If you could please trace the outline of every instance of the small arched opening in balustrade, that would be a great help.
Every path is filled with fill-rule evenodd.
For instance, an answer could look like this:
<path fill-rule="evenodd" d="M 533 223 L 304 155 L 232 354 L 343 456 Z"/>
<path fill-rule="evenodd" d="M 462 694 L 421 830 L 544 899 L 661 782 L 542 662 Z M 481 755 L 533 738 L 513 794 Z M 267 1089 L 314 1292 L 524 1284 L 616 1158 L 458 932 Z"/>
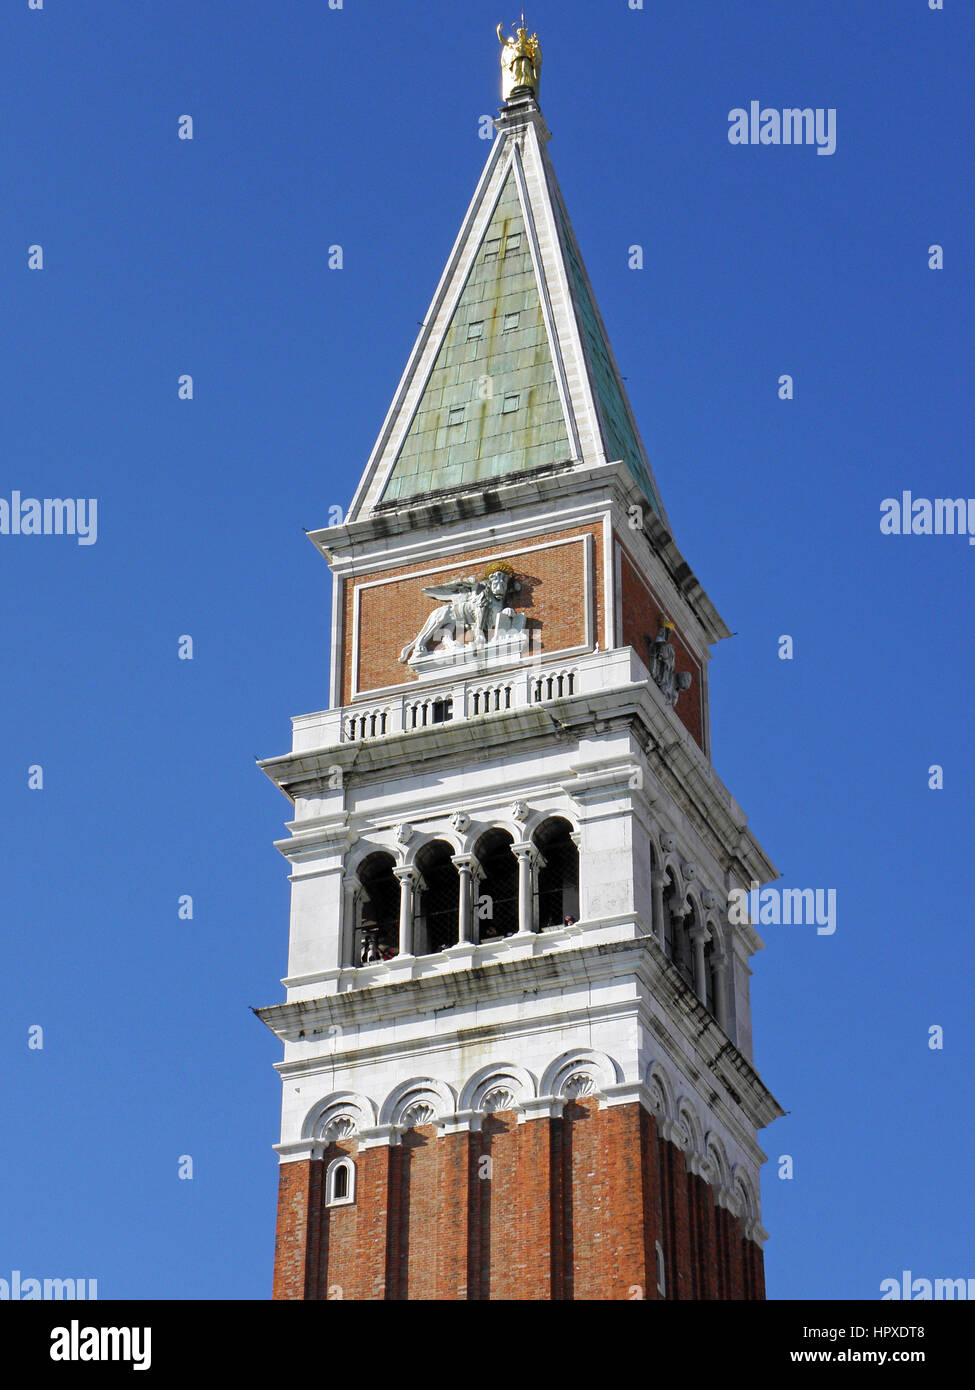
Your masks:
<path fill-rule="evenodd" d="M 459 874 L 452 861 L 455 851 L 449 843 L 436 839 L 423 846 L 416 855 L 416 866 L 425 885 L 420 891 L 415 922 L 415 955 L 435 954 L 459 940 Z"/>
<path fill-rule="evenodd" d="M 393 872 L 395 861 L 393 855 L 380 851 L 368 855 L 358 868 L 357 875 L 362 888 L 358 905 L 353 955 L 353 965 L 369 964 L 394 957 L 398 953 L 400 886 Z"/>
<path fill-rule="evenodd" d="M 568 820 L 555 816 L 546 820 L 534 831 L 533 842 L 540 852 L 541 860 L 537 869 L 537 925 L 542 930 L 579 920 L 579 857 L 577 847 L 572 837 L 573 829 Z"/>
<path fill-rule="evenodd" d="M 493 827 L 480 837 L 474 849 L 474 855 L 482 875 L 474 890 L 474 914 L 477 930 L 477 940 L 482 942 L 512 935 L 518 931 L 518 862 L 512 851 L 513 838 L 507 831 Z"/>

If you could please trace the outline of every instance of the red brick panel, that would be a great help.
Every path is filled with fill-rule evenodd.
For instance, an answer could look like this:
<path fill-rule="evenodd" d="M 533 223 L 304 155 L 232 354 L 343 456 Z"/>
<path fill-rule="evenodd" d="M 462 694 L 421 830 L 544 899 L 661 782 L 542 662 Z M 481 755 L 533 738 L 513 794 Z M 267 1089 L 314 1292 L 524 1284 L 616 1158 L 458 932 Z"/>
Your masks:
<path fill-rule="evenodd" d="M 689 1227 L 688 1192 L 688 1177 L 683 1152 L 675 1146 L 665 1142 L 664 1146 L 669 1173 L 671 1192 L 671 1223 L 670 1240 L 674 1255 L 674 1273 L 668 1296 L 677 1300 L 691 1300 L 695 1297 L 693 1280 L 691 1235 Z"/>
<path fill-rule="evenodd" d="M 437 1299 L 445 1301 L 466 1300 L 468 1296 L 468 1230 L 471 1182 L 470 1169 L 470 1133 L 459 1132 L 443 1136 L 438 1142 L 441 1164 L 439 1211 L 437 1215 Z"/>
<path fill-rule="evenodd" d="M 326 1209 L 323 1186 L 327 1161 L 354 1146 L 331 1146 L 325 1160 L 281 1165 L 274 1299 L 419 1300 L 616 1300 L 656 1297 L 656 1241 L 664 1248 L 668 1299 L 764 1299 L 764 1268 L 761 1247 L 743 1237 L 740 1223 L 725 1208 L 715 1206 L 713 1191 L 701 1177 L 688 1173 L 681 1149 L 658 1138 L 654 1118 L 638 1104 L 600 1108 L 595 1098 L 568 1102 L 561 1119 L 518 1122 L 513 1112 L 486 1116 L 482 1131 L 438 1136 L 433 1125 L 409 1130 L 399 1146 L 379 1147 L 357 1154 L 356 1202 Z"/>
<path fill-rule="evenodd" d="M 717 1252 L 717 1273 L 718 1277 L 716 1297 L 723 1300 L 731 1299 L 731 1273 L 730 1266 L 733 1255 L 736 1251 L 737 1232 L 735 1219 L 724 1206 L 715 1206 L 714 1221 Z"/>
<path fill-rule="evenodd" d="M 515 1113 L 499 1112 L 484 1119 L 482 1155 L 490 1158 L 490 1177 L 479 1178 L 479 1185 L 487 1188 L 478 1204 L 481 1218 L 481 1296 L 496 1300 L 548 1301 L 551 1297 L 551 1267 L 550 1146 L 546 1119 L 518 1124 Z"/>
<path fill-rule="evenodd" d="M 744 1274 L 743 1280 L 745 1292 L 743 1297 L 753 1300 L 765 1300 L 764 1257 L 761 1247 L 756 1243 L 747 1239 L 741 1239 L 741 1245 Z"/>
<path fill-rule="evenodd" d="M 573 1299 L 578 1300 L 622 1300 L 645 1297 L 648 1281 L 643 1222 L 644 1201 L 639 1106 L 633 1105 L 598 1109 L 598 1101 L 586 1099 L 566 1104 L 563 1119 L 570 1136 L 572 1164 Z"/>
<path fill-rule="evenodd" d="M 744 1251 L 739 1222 L 729 1213 L 730 1245 L 728 1268 L 730 1277 L 730 1289 L 727 1296 L 733 1300 L 737 1301 L 746 1299 L 744 1271 Z"/>
<path fill-rule="evenodd" d="M 327 1285 L 343 1289 L 343 1298 L 351 1300 L 383 1300 L 386 1296 L 386 1251 L 389 1210 L 390 1162 L 393 1151 L 387 1145 L 362 1151 L 356 1158 L 356 1186 L 355 1203 L 351 1206 L 332 1208 L 329 1213 L 329 1239 Z"/>
<path fill-rule="evenodd" d="M 665 614 L 670 620 L 674 620 L 617 537 L 620 551 L 620 600 L 621 618 L 620 645 L 631 646 L 646 665 L 649 660 L 648 637 L 651 643 L 658 632 L 660 615 Z M 690 687 L 680 694 L 675 711 L 699 745 L 703 747 L 702 664 L 685 642 L 679 630 L 675 629 L 671 639 L 676 651 L 675 668 L 677 672 L 690 671 L 693 677 Z"/>
<path fill-rule="evenodd" d="M 318 1223 L 321 1201 L 322 1163 L 318 1160 L 303 1160 L 280 1165 L 275 1262 L 272 1298 L 276 1300 L 300 1300 L 317 1297 L 316 1276 L 318 1261 Z"/>
<path fill-rule="evenodd" d="M 699 1175 L 689 1174 L 687 1178 L 691 1220 L 690 1224 L 693 1259 L 694 1298 L 700 1300 L 717 1299 L 718 1269 L 715 1210 L 711 1188 Z"/>
<path fill-rule="evenodd" d="M 568 1207 L 567 1187 L 571 1187 L 571 1156 L 566 1159 L 565 1122 L 559 1117 L 546 1122 L 549 1141 L 549 1212 L 551 1236 L 551 1299 L 557 1301 L 571 1299 L 571 1281 L 572 1259 L 570 1211 Z"/>
<path fill-rule="evenodd" d="M 641 1133 L 644 1257 L 647 1282 L 645 1299 L 659 1299 L 657 1288 L 657 1241 L 664 1249 L 661 1177 L 659 1162 L 659 1147 L 655 1117 L 639 1106 Z"/>
<path fill-rule="evenodd" d="M 437 1254 L 440 1195 L 440 1149 L 435 1126 L 418 1126 L 404 1133 L 400 1146 L 400 1167 L 398 1277 L 396 1298 L 404 1300 L 435 1300 L 437 1296 Z"/>
<path fill-rule="evenodd" d="M 414 672 L 397 661 L 401 650 L 417 633 L 436 604 L 421 590 L 470 574 L 481 577 L 490 561 L 507 559 L 524 586 L 511 605 L 526 616 L 528 631 L 539 630 L 543 655 L 584 644 L 586 617 L 584 574 L 586 536 L 591 536 L 593 595 L 589 618 L 593 640 L 604 647 L 602 531 L 596 524 L 541 535 L 518 543 L 460 552 L 432 571 L 429 560 L 364 575 L 360 582 L 359 612 L 357 689 L 361 693 L 414 680 Z M 343 652 L 343 703 L 352 699 L 352 671 L 355 580 L 345 581 Z M 565 539 L 571 543 L 525 552 L 522 546 Z"/>

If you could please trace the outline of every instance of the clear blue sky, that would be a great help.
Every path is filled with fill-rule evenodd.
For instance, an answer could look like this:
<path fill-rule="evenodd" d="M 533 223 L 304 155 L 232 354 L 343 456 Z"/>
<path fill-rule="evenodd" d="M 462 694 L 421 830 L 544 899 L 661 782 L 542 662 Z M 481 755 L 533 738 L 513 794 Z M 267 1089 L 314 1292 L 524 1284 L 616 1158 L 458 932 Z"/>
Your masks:
<path fill-rule="evenodd" d="M 329 573 L 303 535 L 349 502 L 487 153 L 477 117 L 497 110 L 496 5 L 404 0 L 314 0 L 46 0 L 41 13 L 11 0 L 0 17 L 4 63 L 0 269 L 4 304 L 2 495 L 97 497 L 98 541 L 0 535 L 3 875 L 0 1273 L 97 1277 L 101 1297 L 268 1297 L 275 1218 L 279 1046 L 248 1009 L 281 999 L 288 930 L 287 866 L 273 848 L 290 809 L 251 761 L 287 750 L 290 716 L 327 704 Z M 972 495 L 972 10 L 969 0 L 865 0 L 602 3 L 538 0 L 527 16 L 544 41 L 543 103 L 557 171 L 680 547 L 733 631 L 711 663 L 713 762 L 789 885 L 838 891 L 837 933 L 767 926 L 752 982 L 757 1064 L 789 1114 L 765 1133 L 764 1213 L 771 1297 L 876 1297 L 885 1276 L 975 1277 L 971 1244 L 973 633 L 974 548 L 958 537 L 882 537 L 879 502 L 906 489 L 926 498 Z M 761 104 L 837 108 L 837 151 L 729 145 L 728 110 Z M 177 377 L 192 372 L 196 399 L 177 400 Z M 778 1155 L 793 1155 L 795 1180 L 776 1179 Z M 928 270 L 929 244 L 944 245 L 945 270 Z M 780 374 L 795 376 L 795 400 L 777 399 Z M 180 634 L 194 637 L 195 660 L 176 660 Z M 326 247 L 344 246 L 344 270 L 327 269 Z M 27 270 L 29 245 L 44 246 L 44 271 Z M 180 115 L 193 115 L 194 141 L 176 139 Z M 631 244 L 644 246 L 644 271 L 626 268 Z M 193 1156 L 194 1180 L 177 1180 L 179 1155 Z M 776 657 L 783 633 L 796 640 L 792 663 Z M 932 763 L 944 765 L 944 790 L 927 789 Z M 178 920 L 177 897 L 189 892 L 196 915 Z M 33 1024 L 45 1028 L 42 1052 L 26 1047 Z M 43 791 L 26 786 L 32 764 L 43 765 Z M 930 1026 L 944 1027 L 943 1051 L 928 1049 Z"/>

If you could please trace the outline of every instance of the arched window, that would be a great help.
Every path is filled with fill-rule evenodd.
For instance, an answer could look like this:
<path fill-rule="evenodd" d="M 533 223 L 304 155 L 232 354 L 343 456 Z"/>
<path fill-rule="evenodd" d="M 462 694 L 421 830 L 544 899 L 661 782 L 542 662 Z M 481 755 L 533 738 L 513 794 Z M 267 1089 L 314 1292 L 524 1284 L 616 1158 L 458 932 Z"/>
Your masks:
<path fill-rule="evenodd" d="M 415 955 L 435 954 L 459 940 L 459 874 L 451 861 L 455 851 L 446 841 L 433 841 L 422 847 L 416 858 L 416 864 L 426 886 L 419 895 L 419 910 L 415 930 Z"/>
<path fill-rule="evenodd" d="M 330 1163 L 326 1172 L 326 1205 L 330 1207 L 354 1203 L 355 1198 L 355 1164 L 350 1157 L 340 1157 Z"/>
<path fill-rule="evenodd" d="M 675 922 L 674 945 L 674 962 L 686 984 L 693 990 L 695 986 L 695 967 L 692 931 L 699 919 L 695 908 L 691 903 L 691 911 Z"/>
<path fill-rule="evenodd" d="M 395 860 L 391 855 L 378 851 L 368 856 L 360 865 L 357 874 L 362 887 L 357 916 L 353 961 L 354 965 L 368 964 L 395 956 L 398 952 L 400 886 L 393 872 Z"/>
<path fill-rule="evenodd" d="M 474 915 L 477 922 L 478 940 L 482 942 L 512 935 L 518 931 L 518 862 L 511 849 L 513 842 L 512 836 L 502 829 L 494 828 L 482 835 L 475 846 L 474 854 L 483 875 L 475 890 L 476 898 Z"/>
<path fill-rule="evenodd" d="M 664 948 L 666 956 L 672 961 L 675 957 L 675 944 L 676 925 L 673 910 L 678 900 L 677 888 L 672 874 L 668 872 L 666 884 L 663 891 L 664 941 Z"/>
<path fill-rule="evenodd" d="M 711 936 L 705 945 L 705 968 L 706 1006 L 711 1015 L 717 1018 L 716 994 L 718 985 L 717 974 L 714 968 L 713 960 L 718 948 L 716 937 L 717 927 L 713 925 L 709 928 Z"/>
<path fill-rule="evenodd" d="M 570 823 L 561 817 L 551 817 L 538 827 L 533 838 L 544 862 L 537 871 L 537 921 L 539 929 L 561 925 L 568 920 L 577 921 L 579 913 L 579 858 Z"/>

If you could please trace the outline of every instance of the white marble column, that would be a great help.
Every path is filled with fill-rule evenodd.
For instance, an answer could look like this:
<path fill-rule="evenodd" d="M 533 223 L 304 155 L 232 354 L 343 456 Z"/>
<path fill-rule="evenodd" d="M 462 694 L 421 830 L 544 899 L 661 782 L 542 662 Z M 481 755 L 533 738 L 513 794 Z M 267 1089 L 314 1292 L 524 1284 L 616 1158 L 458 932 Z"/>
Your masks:
<path fill-rule="evenodd" d="M 419 882 L 419 873 L 413 865 L 395 867 L 393 871 L 400 884 L 399 947 L 399 956 L 412 956 L 414 952 L 414 888 Z"/>
<path fill-rule="evenodd" d="M 511 849 L 518 861 L 519 878 L 518 891 L 518 934 L 522 935 L 534 932 L 535 928 L 533 907 L 534 867 L 537 852 L 534 845 L 529 842 L 513 843 Z"/>
<path fill-rule="evenodd" d="M 356 905 L 362 892 L 362 884 L 355 874 L 350 874 L 343 879 L 343 894 L 342 927 L 340 937 L 340 956 L 338 964 L 340 968 L 360 965 L 359 960 L 355 956 Z"/>
<path fill-rule="evenodd" d="M 711 958 L 711 967 L 713 972 L 716 1015 L 720 1027 L 727 1033 L 728 1029 L 727 1004 L 727 979 L 728 957 L 720 950 Z"/>
<path fill-rule="evenodd" d="M 667 874 L 662 871 L 653 870 L 651 876 L 652 898 L 652 917 L 655 936 L 662 950 L 666 950 L 666 938 L 664 913 L 665 907 L 663 894 L 668 880 Z"/>
<path fill-rule="evenodd" d="M 459 906 L 458 943 L 472 943 L 475 939 L 473 924 L 473 908 L 472 897 L 474 878 L 472 870 L 474 862 L 472 854 L 461 854 L 452 857 L 451 863 L 457 868 L 459 877 Z"/>
<path fill-rule="evenodd" d="M 705 944 L 710 938 L 710 934 L 704 924 L 696 923 L 689 932 L 694 951 L 694 965 L 695 991 L 699 1000 L 706 1005 L 707 1001 L 707 991 L 705 949 Z"/>

